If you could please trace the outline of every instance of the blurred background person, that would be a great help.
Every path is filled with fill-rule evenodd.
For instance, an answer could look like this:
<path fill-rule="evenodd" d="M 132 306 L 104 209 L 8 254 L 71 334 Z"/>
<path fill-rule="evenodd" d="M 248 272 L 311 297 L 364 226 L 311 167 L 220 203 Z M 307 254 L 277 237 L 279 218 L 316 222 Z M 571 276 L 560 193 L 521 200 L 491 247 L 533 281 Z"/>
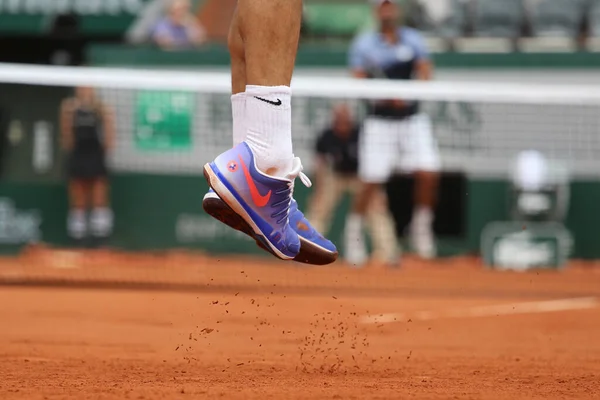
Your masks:
<path fill-rule="evenodd" d="M 420 112 L 418 103 L 400 100 L 388 100 L 369 103 L 368 115 L 365 121 L 359 152 L 359 176 L 362 184 L 354 201 L 352 212 L 347 221 L 345 238 L 348 259 L 352 264 L 365 262 L 366 253 L 362 231 L 363 219 L 375 197 L 397 168 L 404 172 L 415 173 L 415 207 L 409 230 L 412 247 L 421 258 L 435 258 L 436 250 L 433 232 L 433 212 L 437 195 L 438 173 L 440 166 L 439 152 L 433 134 L 430 120 L 426 114 Z M 372 0 L 379 30 L 360 34 L 354 41 L 349 52 L 349 62 L 352 73 L 356 78 L 397 79 L 406 80 L 413 79 L 428 80 L 432 78 L 433 66 L 422 37 L 418 31 L 400 24 L 401 9 L 395 0 Z"/>
<path fill-rule="evenodd" d="M 167 14 L 160 20 L 156 24 L 152 32 L 152 39 L 158 46 L 165 50 L 177 50 L 193 48 L 206 42 L 207 38 L 205 30 L 200 24 L 196 16 L 192 12 L 190 0 L 171 0 L 168 5 Z"/>
<path fill-rule="evenodd" d="M 106 160 L 106 154 L 114 148 L 115 136 L 115 124 L 112 110 L 104 104 L 97 96 L 94 89 L 89 87 L 77 87 L 75 91 L 75 96 L 64 100 L 61 107 L 60 116 L 62 147 L 68 154 L 68 163 L 67 167 L 70 208 L 67 224 L 69 236 L 77 241 L 84 240 L 90 233 L 95 239 L 103 240 L 111 234 L 113 225 L 113 215 L 109 202 L 109 187 Z M 88 210 L 90 212 L 88 225 Z"/>
<path fill-rule="evenodd" d="M 358 164 L 359 126 L 354 121 L 349 108 L 346 104 L 336 104 L 333 110 L 332 124 L 321 133 L 317 141 L 316 150 L 315 176 L 316 188 L 310 202 L 309 211 L 309 218 L 315 228 L 324 234 L 329 230 L 332 218 L 335 214 L 342 195 L 346 193 L 354 194 L 359 186 L 358 175 Z M 387 199 L 382 190 L 377 190 L 374 195 L 367 211 L 374 247 L 373 261 L 379 264 L 395 264 L 397 260 L 397 239 L 392 219 L 387 208 Z"/>

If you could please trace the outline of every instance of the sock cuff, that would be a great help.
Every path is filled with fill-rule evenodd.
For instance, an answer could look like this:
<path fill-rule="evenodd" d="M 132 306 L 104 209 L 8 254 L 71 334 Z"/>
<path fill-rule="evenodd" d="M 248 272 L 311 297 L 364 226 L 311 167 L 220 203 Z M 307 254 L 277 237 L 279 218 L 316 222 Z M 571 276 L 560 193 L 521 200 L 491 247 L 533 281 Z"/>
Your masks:
<path fill-rule="evenodd" d="M 74 208 L 69 210 L 69 216 L 75 218 L 85 218 L 86 214 L 86 210 L 77 208 Z"/>
<path fill-rule="evenodd" d="M 234 94 L 231 97 L 231 101 L 236 103 L 244 101 L 246 97 L 246 92 L 242 92 Z"/>
<path fill-rule="evenodd" d="M 266 110 L 273 110 L 289 112 L 291 108 L 291 88 L 284 86 L 269 87 L 257 86 L 247 86 L 246 91 L 246 106 L 249 114 L 256 113 L 258 114 L 263 113 L 269 114 L 271 111 Z"/>
<path fill-rule="evenodd" d="M 287 86 L 265 86 L 251 85 L 247 85 L 245 94 L 250 96 L 259 95 L 278 95 L 291 96 L 292 92 L 291 87 Z"/>
<path fill-rule="evenodd" d="M 363 219 L 361 215 L 355 213 L 351 213 L 347 215 L 346 222 L 348 228 L 353 229 L 361 229 Z"/>
<path fill-rule="evenodd" d="M 92 212 L 95 212 L 104 214 L 108 214 L 112 213 L 112 209 L 109 207 L 103 206 L 105 207 L 96 207 L 92 208 Z"/>
<path fill-rule="evenodd" d="M 430 224 L 432 222 L 434 214 L 433 210 L 429 207 L 425 206 L 417 206 L 415 209 L 413 214 L 415 219 L 422 223 L 426 224 Z"/>

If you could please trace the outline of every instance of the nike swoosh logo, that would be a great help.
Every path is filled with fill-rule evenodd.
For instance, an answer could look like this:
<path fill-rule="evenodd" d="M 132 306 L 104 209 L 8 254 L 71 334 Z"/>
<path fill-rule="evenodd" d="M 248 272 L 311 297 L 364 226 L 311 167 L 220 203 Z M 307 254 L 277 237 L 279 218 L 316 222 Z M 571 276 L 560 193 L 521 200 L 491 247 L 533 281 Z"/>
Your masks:
<path fill-rule="evenodd" d="M 275 106 L 279 106 L 283 104 L 282 103 L 281 99 L 277 99 L 277 102 L 266 99 L 260 97 L 254 96 L 257 99 L 264 102 L 271 104 Z"/>
<path fill-rule="evenodd" d="M 261 195 L 241 155 L 239 157 L 242 168 L 244 172 L 244 175 L 249 187 L 251 196 L 254 203 L 257 207 L 265 207 L 269 201 L 271 196 L 271 189 L 266 195 Z"/>
<path fill-rule="evenodd" d="M 301 221 L 300 220 L 297 224 L 297 228 L 303 231 L 308 231 L 310 230 L 308 226 L 304 223 Z"/>

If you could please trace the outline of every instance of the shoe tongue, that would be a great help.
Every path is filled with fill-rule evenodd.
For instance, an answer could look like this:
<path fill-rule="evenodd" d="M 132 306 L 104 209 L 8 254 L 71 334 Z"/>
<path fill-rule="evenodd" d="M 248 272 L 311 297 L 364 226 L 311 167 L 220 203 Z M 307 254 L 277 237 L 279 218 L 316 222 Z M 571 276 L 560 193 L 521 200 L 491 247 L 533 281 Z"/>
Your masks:
<path fill-rule="evenodd" d="M 303 173 L 303 167 L 300 158 L 295 157 L 293 161 L 292 168 L 291 172 L 286 175 L 286 178 L 293 181 L 299 176 L 303 184 L 307 187 L 311 187 L 312 183 L 308 177 Z"/>

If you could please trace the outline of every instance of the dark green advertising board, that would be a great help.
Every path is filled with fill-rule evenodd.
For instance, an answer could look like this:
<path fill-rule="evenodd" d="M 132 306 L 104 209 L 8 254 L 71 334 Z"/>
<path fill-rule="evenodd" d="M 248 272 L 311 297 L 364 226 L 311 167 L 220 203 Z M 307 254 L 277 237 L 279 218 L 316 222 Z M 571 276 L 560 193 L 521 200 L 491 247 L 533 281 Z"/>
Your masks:
<path fill-rule="evenodd" d="M 47 31 L 56 15 L 73 13 L 81 18 L 81 28 L 86 35 L 120 35 L 124 33 L 137 16 L 141 13 L 145 5 L 151 0 L 1 0 L 0 5 L 0 34 L 27 35 L 42 35 Z"/>

